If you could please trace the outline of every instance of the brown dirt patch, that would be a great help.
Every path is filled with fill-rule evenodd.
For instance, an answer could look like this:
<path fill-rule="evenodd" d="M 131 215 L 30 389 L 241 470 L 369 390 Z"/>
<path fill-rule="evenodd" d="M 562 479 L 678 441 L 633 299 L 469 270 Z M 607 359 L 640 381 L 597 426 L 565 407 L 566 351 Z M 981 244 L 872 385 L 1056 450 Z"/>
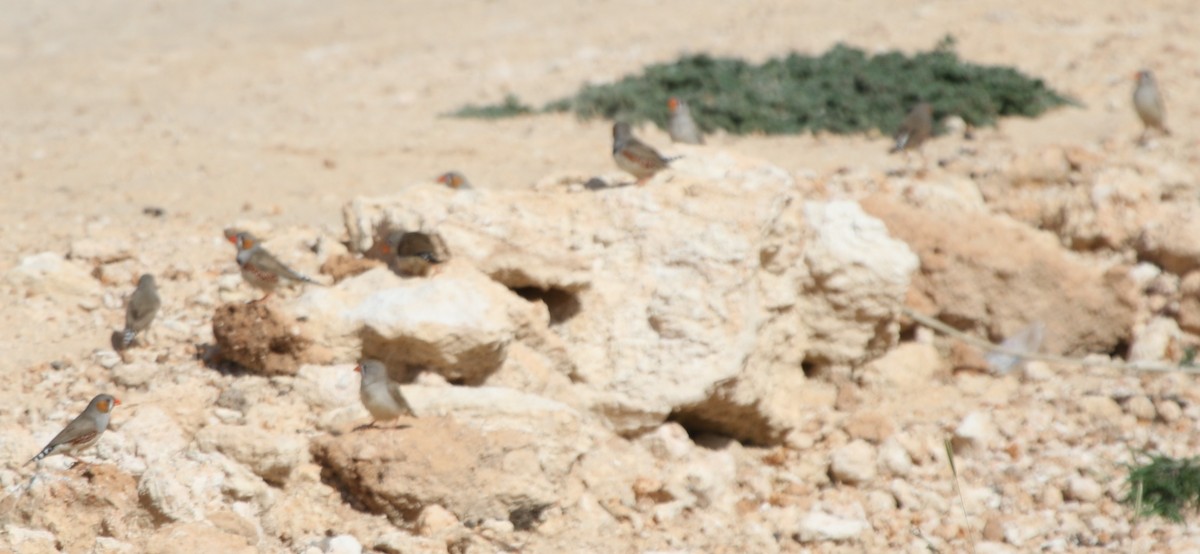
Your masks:
<path fill-rule="evenodd" d="M 234 362 L 251 372 L 267 375 L 294 375 L 301 364 L 314 361 L 310 351 L 313 341 L 301 332 L 298 322 L 274 309 L 266 302 L 253 303 L 230 303 L 218 307 L 213 316 L 213 334 L 223 358 Z"/>

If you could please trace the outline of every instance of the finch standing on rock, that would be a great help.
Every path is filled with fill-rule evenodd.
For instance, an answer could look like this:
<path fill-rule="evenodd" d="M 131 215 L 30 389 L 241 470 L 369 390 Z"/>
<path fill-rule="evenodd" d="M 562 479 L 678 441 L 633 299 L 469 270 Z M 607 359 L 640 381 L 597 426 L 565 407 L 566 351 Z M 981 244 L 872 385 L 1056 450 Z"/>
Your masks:
<path fill-rule="evenodd" d="M 443 184 L 452 189 L 459 190 L 471 189 L 473 188 L 465 176 L 465 175 L 458 171 L 450 171 L 443 174 L 437 178 L 437 182 Z"/>
<path fill-rule="evenodd" d="M 673 142 L 700 145 L 704 144 L 703 135 L 693 118 L 688 105 L 685 101 L 676 97 L 671 97 L 668 101 L 668 106 L 670 113 L 668 132 Z"/>
<path fill-rule="evenodd" d="M 226 238 L 237 247 L 236 260 L 240 268 L 243 279 L 252 286 L 265 292 L 264 297 L 254 302 L 266 301 L 283 280 L 308 283 L 320 285 L 320 283 L 289 268 L 262 247 L 260 241 L 249 232 L 226 229 L 225 234 Z"/>
<path fill-rule="evenodd" d="M 360 398 L 364 406 L 372 416 L 376 422 L 393 420 L 403 415 L 412 415 L 412 411 L 396 382 L 390 379 L 386 366 L 381 362 L 374 360 L 364 360 L 355 368 L 355 372 L 361 373 Z"/>
<path fill-rule="evenodd" d="M 161 305 L 154 277 L 149 274 L 145 274 L 140 277 L 136 288 L 129 300 L 126 311 L 126 322 L 122 337 L 122 348 L 128 348 L 138 334 L 148 329 Z"/>
<path fill-rule="evenodd" d="M 434 266 L 447 261 L 449 254 L 448 249 L 437 233 L 409 232 L 394 231 L 388 235 L 381 248 L 385 255 L 394 253 L 395 257 L 387 261 L 396 272 L 405 276 L 428 276 L 432 271 Z"/>
<path fill-rule="evenodd" d="M 48 456 L 63 454 L 74 457 L 84 450 L 96 444 L 108 425 L 111 411 L 115 406 L 120 405 L 120 401 L 109 394 L 100 394 L 93 398 L 85 410 L 73 420 L 59 433 L 34 457 L 24 465 L 40 461 Z"/>
<path fill-rule="evenodd" d="M 642 185 L 657 173 L 668 166 L 669 162 L 677 158 L 665 158 L 656 150 L 633 136 L 629 124 L 624 122 L 616 122 L 613 127 L 613 157 L 618 167 L 637 178 L 637 184 Z"/>
<path fill-rule="evenodd" d="M 917 149 L 928 139 L 933 136 L 933 115 L 931 105 L 925 102 L 920 102 L 908 114 L 902 122 L 894 137 L 894 145 L 890 152 L 893 153 L 908 150 Z"/>
<path fill-rule="evenodd" d="M 1133 95 L 1133 105 L 1144 126 L 1142 137 L 1143 141 L 1152 129 L 1157 130 L 1166 135 L 1171 135 L 1165 124 L 1165 106 L 1154 76 L 1149 70 L 1141 70 L 1136 75 L 1136 83 Z"/>

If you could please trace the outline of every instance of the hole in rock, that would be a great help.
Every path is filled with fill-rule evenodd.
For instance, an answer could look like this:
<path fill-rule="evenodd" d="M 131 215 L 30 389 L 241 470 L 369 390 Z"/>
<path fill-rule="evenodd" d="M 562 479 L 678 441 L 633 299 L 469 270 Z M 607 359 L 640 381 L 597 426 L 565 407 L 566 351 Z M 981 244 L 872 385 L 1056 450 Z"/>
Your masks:
<path fill-rule="evenodd" d="M 736 406 L 727 401 L 711 399 L 700 405 L 676 410 L 669 415 L 667 420 L 680 424 L 687 432 L 690 439 L 698 446 L 713 450 L 721 450 L 735 441 L 747 446 L 770 446 L 778 443 L 783 438 L 773 431 L 767 421 L 751 407 Z M 714 410 L 719 405 L 720 409 Z"/>
<path fill-rule="evenodd" d="M 817 378 L 823 373 L 818 365 L 810 360 L 806 360 L 801 363 L 801 367 L 804 373 L 807 378 Z"/>
<path fill-rule="evenodd" d="M 1119 359 L 1128 359 L 1130 343 L 1126 340 L 1122 339 L 1116 344 L 1108 354 L 1114 358 Z"/>
<path fill-rule="evenodd" d="M 510 288 L 514 293 L 531 302 L 538 301 L 543 302 L 548 308 L 551 325 L 556 325 L 564 322 L 578 314 L 582 306 L 577 294 L 568 291 L 564 289 L 552 287 L 548 289 L 530 286 L 524 287 Z"/>

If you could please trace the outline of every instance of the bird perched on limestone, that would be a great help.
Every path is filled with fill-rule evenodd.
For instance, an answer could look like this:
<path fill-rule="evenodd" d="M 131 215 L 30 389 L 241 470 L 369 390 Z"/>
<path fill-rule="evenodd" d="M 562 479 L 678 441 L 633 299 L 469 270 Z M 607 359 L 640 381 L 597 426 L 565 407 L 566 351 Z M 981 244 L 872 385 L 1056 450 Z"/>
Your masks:
<path fill-rule="evenodd" d="M 902 122 L 894 137 L 894 145 L 890 152 L 894 153 L 907 150 L 919 149 L 922 144 L 933 135 L 933 114 L 931 105 L 925 102 L 921 102 L 914 106 Z"/>
<path fill-rule="evenodd" d="M 449 259 L 449 251 L 440 235 L 434 233 L 393 231 L 388 234 L 379 248 L 385 256 L 386 261 L 393 270 L 404 276 L 428 276 L 436 265 L 443 263 Z M 390 259 L 386 257 L 395 254 Z"/>
<path fill-rule="evenodd" d="M 1149 70 L 1141 70 L 1136 75 L 1136 83 L 1133 94 L 1133 105 L 1144 126 L 1142 136 L 1143 140 L 1152 129 L 1160 131 L 1165 135 L 1170 135 L 1169 131 L 1165 125 L 1165 106 L 1154 76 Z"/>
<path fill-rule="evenodd" d="M 668 106 L 670 113 L 668 132 L 673 142 L 700 145 L 704 144 L 703 135 L 693 118 L 688 105 L 685 101 L 676 97 L 671 97 L 668 101 Z"/>
<path fill-rule="evenodd" d="M 154 277 L 149 274 L 145 274 L 140 277 L 136 288 L 129 300 L 126 309 L 126 322 L 122 337 L 122 348 L 128 348 L 138 334 L 146 330 L 154 319 L 161 304 Z"/>
<path fill-rule="evenodd" d="M 450 188 L 457 190 L 464 190 L 473 188 L 465 176 L 460 171 L 450 171 L 441 175 L 437 178 L 437 182 L 445 185 Z"/>
<path fill-rule="evenodd" d="M 412 410 L 404 397 L 398 384 L 389 377 L 386 366 L 381 362 L 374 360 L 364 360 L 355 367 L 355 371 L 361 374 L 360 398 L 364 406 L 372 416 L 376 422 L 393 420 L 403 415 L 412 415 Z"/>
<path fill-rule="evenodd" d="M 637 184 L 641 185 L 657 173 L 668 166 L 669 162 L 675 159 L 663 157 L 658 151 L 633 136 L 629 124 L 624 122 L 616 122 L 613 127 L 613 157 L 619 168 L 633 175 L 637 180 Z"/>
<path fill-rule="evenodd" d="M 74 457 L 91 446 L 95 445 L 108 426 L 111 409 L 120 404 L 119 400 L 108 394 L 100 394 L 93 398 L 85 410 L 73 420 L 59 433 L 34 457 L 25 464 L 37 462 L 49 456 L 62 454 Z"/>
<path fill-rule="evenodd" d="M 320 283 L 289 268 L 263 248 L 259 240 L 249 232 L 226 229 L 225 234 L 226 238 L 237 247 L 236 260 L 241 270 L 242 277 L 248 284 L 265 292 L 264 297 L 255 302 L 265 301 L 283 280 L 316 284 Z"/>

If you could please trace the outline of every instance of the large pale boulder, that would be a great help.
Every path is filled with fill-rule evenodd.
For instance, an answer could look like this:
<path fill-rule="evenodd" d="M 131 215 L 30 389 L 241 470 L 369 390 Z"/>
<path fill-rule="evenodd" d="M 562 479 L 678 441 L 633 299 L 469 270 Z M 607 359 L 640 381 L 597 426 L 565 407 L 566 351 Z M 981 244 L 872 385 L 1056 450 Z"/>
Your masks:
<path fill-rule="evenodd" d="M 802 417 L 807 400 L 825 402 L 827 390 L 813 390 L 803 370 L 856 365 L 881 354 L 897 339 L 897 312 L 917 260 L 903 243 L 890 239 L 884 226 L 850 202 L 803 202 L 800 189 L 785 171 L 766 163 L 711 152 L 677 165 L 670 176 L 649 187 L 622 187 L 596 191 L 512 190 L 453 195 L 432 187 L 411 187 L 392 197 L 353 200 L 343 211 L 352 249 L 365 250 L 379 226 L 440 232 L 456 256 L 445 273 L 427 282 L 392 284 L 392 288 L 421 287 L 427 293 L 382 291 L 363 309 L 361 300 L 307 303 L 311 313 L 339 313 L 407 337 L 418 335 L 414 327 L 388 326 L 366 314 L 388 308 L 390 320 L 452 318 L 489 309 L 483 300 L 451 302 L 450 288 L 460 265 L 471 266 L 543 309 L 536 318 L 512 318 L 512 339 L 544 355 L 576 384 L 578 402 L 552 392 L 555 398 L 601 413 L 618 432 L 633 434 L 655 427 L 673 414 L 695 426 L 762 443 L 777 442 Z M 406 337 L 407 348 L 386 351 L 411 358 L 426 347 Z M 508 349 L 495 348 L 483 359 L 505 361 Z M 429 354 L 420 362 L 444 368 L 448 363 Z M 465 383 L 488 374 L 477 370 L 460 374 Z M 364 351 L 371 352 L 372 333 L 364 333 Z M 521 377 L 505 372 L 505 383 L 522 383 Z M 487 287 L 462 281 L 453 287 Z M 399 308 L 414 312 L 404 316 L 393 315 Z M 474 292 L 455 291 L 462 299 Z M 352 320 L 341 336 L 358 324 Z"/>
<path fill-rule="evenodd" d="M 309 290 L 292 308 L 298 316 L 312 323 L 319 340 L 334 350 L 334 357 L 348 362 L 363 357 L 379 359 L 389 366 L 395 378 L 405 379 L 405 369 L 412 368 L 435 371 L 453 382 L 480 384 L 505 363 L 509 347 L 521 336 L 530 338 L 548 349 L 561 341 L 546 331 L 548 316 L 545 309 L 527 301 L 468 265 L 452 264 L 431 278 L 402 278 L 381 267 L 347 279 L 330 288 Z"/>

